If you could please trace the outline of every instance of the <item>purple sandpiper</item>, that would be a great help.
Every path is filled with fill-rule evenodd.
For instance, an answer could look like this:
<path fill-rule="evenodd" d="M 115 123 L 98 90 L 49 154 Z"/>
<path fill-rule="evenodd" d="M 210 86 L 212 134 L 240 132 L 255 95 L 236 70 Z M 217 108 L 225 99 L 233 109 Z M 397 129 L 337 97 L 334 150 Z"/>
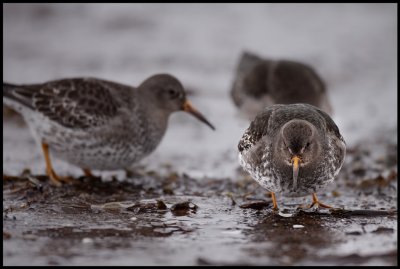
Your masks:
<path fill-rule="evenodd" d="M 231 96 L 236 106 L 240 108 L 250 119 L 254 119 L 255 116 L 267 106 L 275 104 L 284 104 L 305 103 L 313 105 L 331 114 L 332 110 L 328 100 L 325 84 L 320 77 L 312 67 L 306 64 L 298 62 L 286 60 L 275 60 L 263 59 L 255 55 L 248 52 L 244 52 L 241 57 L 238 64 L 235 77 L 232 85 Z"/>
<path fill-rule="evenodd" d="M 310 206 L 330 207 L 318 201 L 316 193 L 333 180 L 340 170 L 345 158 L 346 146 L 337 126 L 328 114 L 314 106 L 306 104 L 297 104 L 281 105 L 277 104 L 268 107 L 258 114 L 244 133 L 238 145 L 239 153 L 239 161 L 244 170 L 248 172 L 261 186 L 271 192 L 274 209 L 278 209 L 275 194 L 280 193 L 285 196 L 298 197 L 312 194 L 313 202 Z"/>
<path fill-rule="evenodd" d="M 93 78 L 76 78 L 56 80 L 40 84 L 22 85 L 14 85 L 3 82 L 3 102 L 21 114 L 28 125 L 36 141 L 41 144 L 46 163 L 46 171 L 52 183 L 59 186 L 66 179 L 58 176 L 53 170 L 50 159 L 49 151 L 57 157 L 83 169 L 86 175 L 91 175 L 90 169 L 107 170 L 122 169 L 140 160 L 155 150 L 165 133 L 170 114 L 177 111 L 185 111 L 193 115 L 213 129 L 214 128 L 201 113 L 196 110 L 187 99 L 183 85 L 174 77 L 167 74 L 158 74 L 148 78 L 137 87 L 133 87 L 105 80 Z"/>

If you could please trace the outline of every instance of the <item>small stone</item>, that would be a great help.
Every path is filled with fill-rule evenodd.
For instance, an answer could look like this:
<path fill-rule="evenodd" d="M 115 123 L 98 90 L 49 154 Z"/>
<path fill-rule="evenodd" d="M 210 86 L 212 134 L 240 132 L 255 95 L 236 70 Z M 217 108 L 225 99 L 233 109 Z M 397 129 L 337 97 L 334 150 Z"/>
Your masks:
<path fill-rule="evenodd" d="M 197 205 L 194 204 L 188 201 L 179 203 L 174 204 L 171 208 L 171 211 L 175 212 L 176 211 L 186 211 L 190 210 L 195 211 L 197 210 Z"/>
<path fill-rule="evenodd" d="M 3 239 L 10 239 L 11 238 L 11 234 L 7 232 L 3 231 Z"/>
<path fill-rule="evenodd" d="M 286 217 L 286 218 L 294 216 L 294 214 L 292 213 L 287 213 L 279 212 L 278 215 L 282 217 Z"/>
<path fill-rule="evenodd" d="M 82 241 L 82 243 L 87 244 L 94 242 L 93 241 L 93 239 L 89 238 L 83 238 Z"/>
<path fill-rule="evenodd" d="M 293 226 L 294 229 L 305 228 L 303 227 L 305 226 L 296 224 L 294 225 Z"/>
<path fill-rule="evenodd" d="M 393 228 L 379 227 L 375 230 L 371 232 L 373 233 L 384 234 L 389 234 L 394 232 L 394 229 Z"/>
<path fill-rule="evenodd" d="M 256 200 L 254 201 L 253 201 L 240 205 L 240 208 L 244 208 L 245 209 L 249 208 L 253 209 L 260 210 L 267 207 L 270 203 L 266 201 L 262 200 Z"/>

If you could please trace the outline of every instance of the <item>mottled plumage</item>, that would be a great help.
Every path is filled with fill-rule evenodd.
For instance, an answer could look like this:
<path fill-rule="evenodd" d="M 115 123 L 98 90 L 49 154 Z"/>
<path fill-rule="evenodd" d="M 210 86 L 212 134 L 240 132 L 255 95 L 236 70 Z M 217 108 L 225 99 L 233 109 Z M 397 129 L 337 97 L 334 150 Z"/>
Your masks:
<path fill-rule="evenodd" d="M 180 82 L 172 76 L 163 74 L 150 77 L 137 88 L 108 81 L 94 78 L 78 78 L 57 80 L 41 84 L 23 85 L 14 85 L 3 83 L 3 102 L 19 112 L 25 119 L 38 143 L 46 144 L 52 153 L 64 160 L 85 169 L 111 170 L 124 168 L 138 161 L 153 151 L 161 140 L 166 130 L 169 116 L 173 112 L 183 110 L 192 114 L 213 128 L 200 113 L 194 110 L 186 98 L 186 94 Z"/>
<path fill-rule="evenodd" d="M 116 115 L 119 103 L 113 96 L 113 91 L 117 90 L 129 90 L 126 86 L 102 80 L 86 78 L 86 79 L 79 78 L 75 79 L 64 79 L 41 84 L 22 86 L 17 86 L 9 85 L 3 88 L 3 95 L 12 99 L 17 100 L 33 110 L 39 112 L 53 121 L 67 128 L 74 128 L 85 129 L 105 124 L 108 119 Z"/>
<path fill-rule="evenodd" d="M 236 106 L 240 107 L 252 120 L 257 113 L 261 111 L 267 106 L 277 104 L 307 103 L 316 106 L 330 114 L 332 110 L 328 100 L 325 84 L 320 77 L 312 67 L 303 63 L 286 60 L 266 60 L 244 51 L 238 64 L 231 91 L 231 96 Z"/>
<path fill-rule="evenodd" d="M 338 128 L 329 115 L 314 106 L 306 104 L 292 104 L 290 105 L 273 105 L 266 108 L 257 115 L 243 135 L 238 145 L 240 164 L 258 183 L 269 191 L 281 193 L 286 196 L 303 196 L 316 192 L 334 180 L 343 163 L 345 155 L 345 143 Z M 294 155 L 298 157 L 300 161 L 298 176 L 294 177 L 293 160 Z"/>

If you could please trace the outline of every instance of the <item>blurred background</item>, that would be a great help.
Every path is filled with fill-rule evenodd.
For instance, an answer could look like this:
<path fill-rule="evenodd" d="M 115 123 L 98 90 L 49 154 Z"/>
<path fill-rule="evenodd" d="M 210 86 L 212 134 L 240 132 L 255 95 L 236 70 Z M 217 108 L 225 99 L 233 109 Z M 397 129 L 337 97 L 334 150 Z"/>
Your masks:
<path fill-rule="evenodd" d="M 155 152 L 141 162 L 146 167 L 156 169 L 172 166 L 175 171 L 187 173 L 194 177 L 229 177 L 234 175 L 237 167 L 237 143 L 249 123 L 234 106 L 229 94 L 237 62 L 244 49 L 266 58 L 298 60 L 312 65 L 326 82 L 333 109 L 333 118 L 339 127 L 349 148 L 361 143 L 372 143 L 376 141 L 390 141 L 397 144 L 397 4 L 3 4 L 3 80 L 12 83 L 34 83 L 69 77 L 91 76 L 111 80 L 136 86 L 149 76 L 156 73 L 170 73 L 179 78 L 190 93 L 191 102 L 217 127 L 215 133 L 186 113 L 176 113 L 171 117 L 168 130 L 163 140 Z M 39 148 L 24 125 L 7 119 L 3 124 L 3 174 L 20 174 L 23 169 L 29 167 L 33 173 L 44 173 L 45 165 Z M 80 170 L 58 160 L 54 160 L 57 173 L 81 174 Z"/>

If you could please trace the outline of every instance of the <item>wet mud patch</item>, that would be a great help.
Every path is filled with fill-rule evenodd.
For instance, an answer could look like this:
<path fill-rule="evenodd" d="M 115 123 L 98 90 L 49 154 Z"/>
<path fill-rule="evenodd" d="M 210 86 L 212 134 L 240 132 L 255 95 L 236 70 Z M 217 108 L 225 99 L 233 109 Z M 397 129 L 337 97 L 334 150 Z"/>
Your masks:
<path fill-rule="evenodd" d="M 236 179 L 226 178 L 197 180 L 185 174 L 170 173 L 164 176 L 154 171 L 128 172 L 126 180 L 103 181 L 98 177 L 80 177 L 61 187 L 52 186 L 45 175 L 32 175 L 29 170 L 23 171 L 20 176 L 3 175 L 3 226 L 4 260 L 6 265 L 34 264 L 38 265 L 115 264 L 229 265 L 397 265 L 397 170 L 390 155 L 374 156 L 372 149 L 367 155 L 356 148 L 349 151 L 347 162 L 336 183 L 325 192 L 319 194 L 320 199 L 329 204 L 336 205 L 337 209 L 300 209 L 299 206 L 311 202 L 311 197 L 297 199 L 278 197 L 279 211 L 273 211 L 270 195 L 244 173 L 239 173 Z"/>

